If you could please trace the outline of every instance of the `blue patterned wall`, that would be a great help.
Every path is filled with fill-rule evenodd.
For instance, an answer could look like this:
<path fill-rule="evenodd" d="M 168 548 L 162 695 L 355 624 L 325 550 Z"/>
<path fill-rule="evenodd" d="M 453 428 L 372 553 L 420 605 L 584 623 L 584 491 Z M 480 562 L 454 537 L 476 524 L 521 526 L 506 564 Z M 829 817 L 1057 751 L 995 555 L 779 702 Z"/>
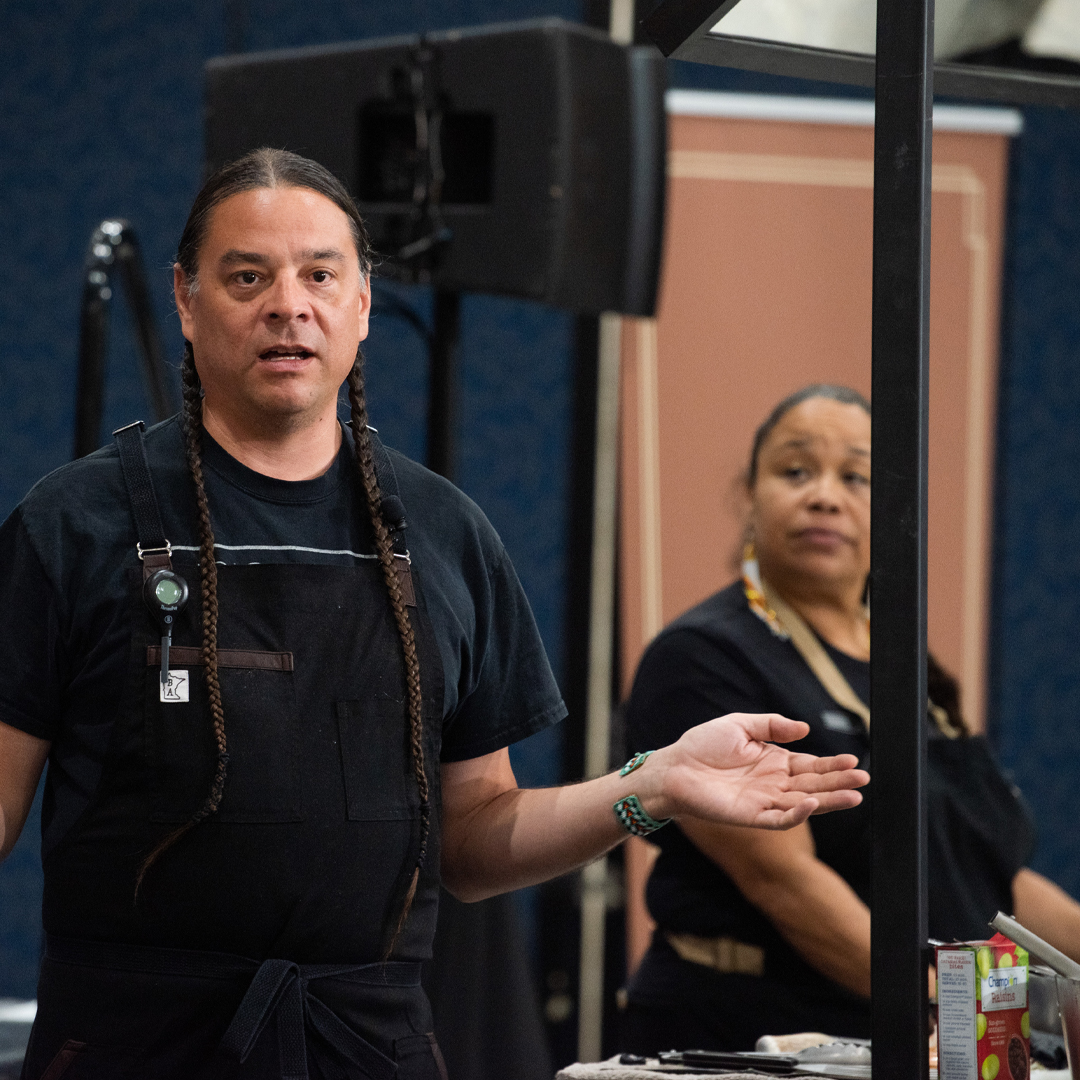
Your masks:
<path fill-rule="evenodd" d="M 1024 134 L 1015 143 L 1010 178 L 1010 205 L 1005 292 L 995 538 L 994 619 L 990 670 L 994 673 L 992 729 L 1004 763 L 1012 769 L 1036 816 L 1040 839 L 1033 866 L 1080 898 L 1080 656 L 1076 635 L 1080 620 L 1080 114 L 1047 109 L 1026 109 Z"/>

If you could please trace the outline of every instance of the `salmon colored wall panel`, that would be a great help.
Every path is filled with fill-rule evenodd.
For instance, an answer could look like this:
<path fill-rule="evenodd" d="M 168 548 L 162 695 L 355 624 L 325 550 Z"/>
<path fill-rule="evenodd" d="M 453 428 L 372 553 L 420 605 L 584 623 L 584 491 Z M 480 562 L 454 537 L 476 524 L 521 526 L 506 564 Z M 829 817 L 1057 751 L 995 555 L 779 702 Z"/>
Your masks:
<path fill-rule="evenodd" d="M 627 688 L 641 651 L 660 626 L 733 579 L 743 521 L 739 482 L 754 429 L 779 399 L 809 382 L 841 382 L 870 394 L 873 131 L 866 127 L 675 116 L 671 123 L 668 218 L 661 300 L 657 320 L 628 321 L 624 334 L 622 493 L 622 656 Z M 982 724 L 999 281 L 1007 139 L 1003 135 L 935 134 L 931 311 L 930 642 L 942 662 L 965 682 L 967 712 L 978 727 Z"/>

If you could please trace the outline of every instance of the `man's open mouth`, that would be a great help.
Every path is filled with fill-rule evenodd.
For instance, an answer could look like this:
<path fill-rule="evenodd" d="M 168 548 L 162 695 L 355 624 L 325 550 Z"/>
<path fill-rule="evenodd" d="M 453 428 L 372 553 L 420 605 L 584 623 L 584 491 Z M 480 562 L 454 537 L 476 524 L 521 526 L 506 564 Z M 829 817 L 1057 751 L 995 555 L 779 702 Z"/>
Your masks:
<path fill-rule="evenodd" d="M 306 359 L 315 355 L 313 351 L 302 347 L 277 347 L 269 349 L 259 354 L 261 360 L 273 361 Z"/>

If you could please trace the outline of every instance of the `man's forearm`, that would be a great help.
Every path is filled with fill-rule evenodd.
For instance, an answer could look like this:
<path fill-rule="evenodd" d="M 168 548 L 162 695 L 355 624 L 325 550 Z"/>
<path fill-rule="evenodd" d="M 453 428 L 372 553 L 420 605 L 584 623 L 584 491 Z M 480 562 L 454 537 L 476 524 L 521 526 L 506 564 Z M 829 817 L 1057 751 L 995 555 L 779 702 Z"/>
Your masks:
<path fill-rule="evenodd" d="M 541 882 L 573 870 L 612 849 L 628 835 L 616 818 L 611 806 L 617 799 L 635 792 L 634 775 L 623 778 L 613 774 L 583 783 L 548 789 L 515 789 L 502 792 L 480 805 L 473 814 L 443 831 L 443 882 L 458 899 L 472 901 Z"/>
<path fill-rule="evenodd" d="M 449 891 L 464 899 L 475 900 L 559 876 L 608 851 L 628 834 L 613 812 L 613 804 L 633 793 L 646 814 L 656 820 L 688 814 L 707 821 L 777 830 L 801 824 L 812 813 L 854 806 L 862 799 L 855 789 L 870 779 L 851 754 L 826 759 L 791 753 L 775 744 L 804 737 L 808 726 L 774 715 L 735 714 L 693 727 L 674 744 L 659 749 L 626 775 L 617 772 L 580 784 L 548 789 L 518 790 L 506 749 L 473 759 L 442 765 L 443 848 L 442 874 Z"/>
<path fill-rule="evenodd" d="M 474 901 L 564 874 L 612 849 L 628 835 L 614 815 L 611 804 L 626 795 L 646 790 L 645 776 L 611 774 L 589 782 L 557 788 L 503 791 L 444 838 L 443 884 L 461 900 Z M 812 855 L 787 868 L 782 881 L 764 877 L 740 884 L 748 899 L 766 914 L 789 943 L 815 968 L 859 995 L 870 996 L 870 911 L 838 874 Z M 652 800 L 642 797 L 647 810 Z"/>

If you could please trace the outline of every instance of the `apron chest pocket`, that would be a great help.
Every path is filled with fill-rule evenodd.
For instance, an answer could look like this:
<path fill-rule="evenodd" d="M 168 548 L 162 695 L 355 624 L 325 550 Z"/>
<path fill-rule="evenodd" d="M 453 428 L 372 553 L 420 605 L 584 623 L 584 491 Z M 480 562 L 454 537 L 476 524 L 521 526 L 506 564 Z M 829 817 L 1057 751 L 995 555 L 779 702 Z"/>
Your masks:
<path fill-rule="evenodd" d="M 370 701 L 345 701 L 337 703 L 336 708 L 348 819 L 355 821 L 388 821 L 413 819 L 419 816 L 419 795 L 409 751 L 410 742 L 407 710 L 404 702 L 385 699 Z"/>
<path fill-rule="evenodd" d="M 231 822 L 272 823 L 302 820 L 300 733 L 290 653 L 219 651 L 219 672 L 227 749 L 229 756 L 224 793 L 216 819 Z M 174 649 L 169 662 L 187 676 L 186 694 L 182 700 L 161 700 L 160 653 L 151 647 L 147 657 L 146 700 L 150 753 L 156 789 L 152 821 L 187 822 L 205 802 L 216 763 L 216 742 L 203 667 L 199 666 L 198 649 Z"/>

